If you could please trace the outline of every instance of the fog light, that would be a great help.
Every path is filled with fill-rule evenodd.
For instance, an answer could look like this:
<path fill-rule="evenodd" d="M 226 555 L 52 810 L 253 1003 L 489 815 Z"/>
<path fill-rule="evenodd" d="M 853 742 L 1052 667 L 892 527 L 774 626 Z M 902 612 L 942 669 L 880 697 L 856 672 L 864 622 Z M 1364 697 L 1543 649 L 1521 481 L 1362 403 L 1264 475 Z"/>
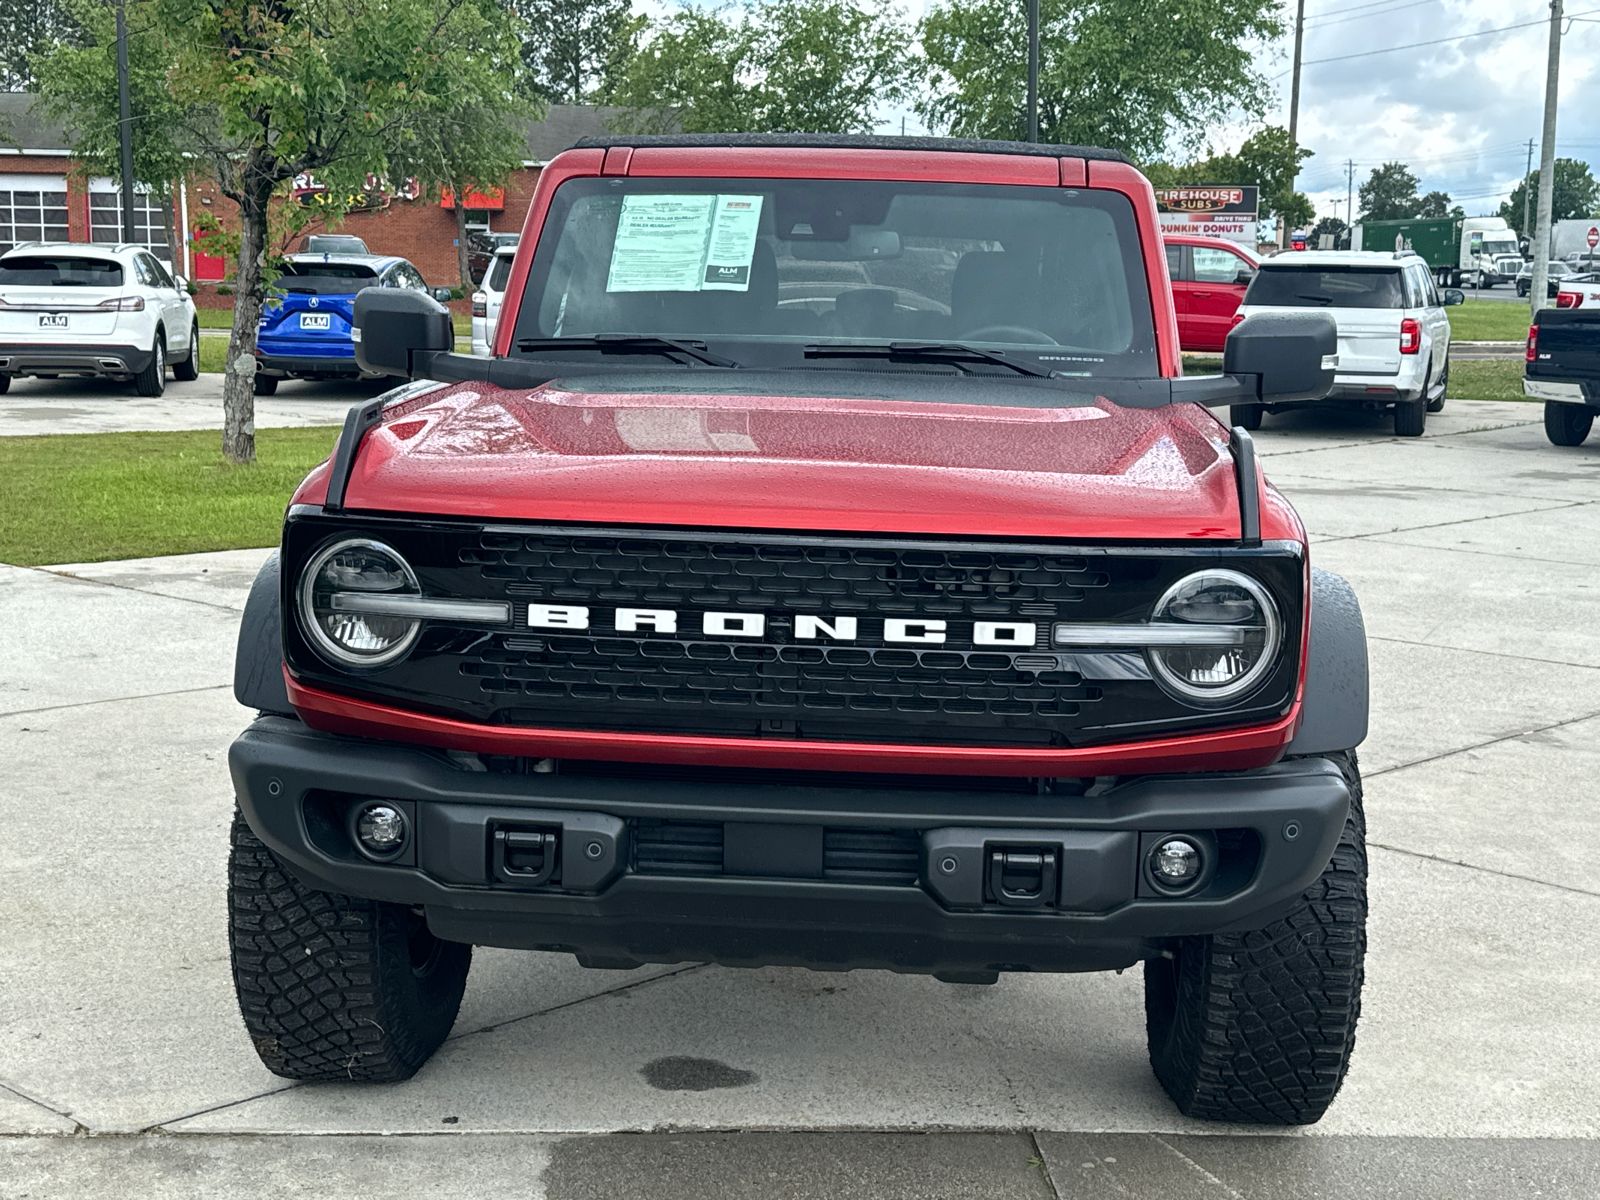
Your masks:
<path fill-rule="evenodd" d="M 377 803 L 367 805 L 360 810 L 355 823 L 356 838 L 362 849 L 372 857 L 385 858 L 395 855 L 403 848 L 407 835 L 406 817 L 398 808 L 388 804 Z"/>
<path fill-rule="evenodd" d="M 1183 838 L 1172 838 L 1159 843 L 1152 852 L 1150 862 L 1151 872 L 1157 883 L 1170 888 L 1183 888 L 1198 879 L 1203 868 L 1203 859 L 1200 849 L 1195 843 Z"/>

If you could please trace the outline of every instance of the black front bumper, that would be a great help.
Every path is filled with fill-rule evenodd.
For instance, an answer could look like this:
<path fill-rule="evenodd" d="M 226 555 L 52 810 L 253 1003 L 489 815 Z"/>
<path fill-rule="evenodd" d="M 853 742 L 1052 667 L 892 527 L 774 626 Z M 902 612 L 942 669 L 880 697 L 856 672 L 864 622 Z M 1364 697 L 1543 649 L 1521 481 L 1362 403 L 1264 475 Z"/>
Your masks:
<path fill-rule="evenodd" d="M 435 751 L 315 734 L 293 719 L 262 716 L 231 746 L 230 764 L 240 805 L 255 834 L 312 887 L 422 907 L 439 936 L 473 944 L 569 951 L 590 966 L 707 960 L 734 965 L 789 964 L 838 969 L 875 967 L 964 978 L 1005 970 L 1099 970 L 1129 966 L 1179 936 L 1258 927 L 1281 913 L 1320 875 L 1338 842 L 1349 806 L 1349 787 L 1333 763 L 1302 759 L 1247 773 L 1145 778 L 1082 794 L 926 787 L 912 781 L 830 780 L 820 785 L 726 775 L 500 774 L 462 768 Z M 361 856 L 348 832 L 350 814 L 371 797 L 399 802 L 414 835 L 397 861 L 378 863 Z M 1145 869 L 1153 841 L 1172 833 L 1190 833 L 1208 853 L 1209 872 L 1188 896 L 1162 894 Z M 538 860 L 507 857 L 507 845 L 547 845 Z"/>
<path fill-rule="evenodd" d="M 48 375 L 86 375 L 119 378 L 131 377 L 147 369 L 153 355 L 153 348 L 121 344 L 98 346 L 17 343 L 0 345 L 0 374 L 19 376 Z"/>

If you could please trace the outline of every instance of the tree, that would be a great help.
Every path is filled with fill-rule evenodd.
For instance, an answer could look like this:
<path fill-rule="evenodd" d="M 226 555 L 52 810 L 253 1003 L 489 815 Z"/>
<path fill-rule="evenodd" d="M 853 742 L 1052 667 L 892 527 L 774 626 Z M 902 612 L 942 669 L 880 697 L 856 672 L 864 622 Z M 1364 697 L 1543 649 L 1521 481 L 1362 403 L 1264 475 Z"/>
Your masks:
<path fill-rule="evenodd" d="M 418 146 L 421 126 L 469 111 L 473 121 L 490 123 L 483 136 L 521 143 L 513 96 L 521 71 L 519 30 L 494 0 L 202 0 L 133 0 L 128 6 L 136 104 L 135 175 L 157 186 L 203 166 L 238 209 L 236 296 L 224 381 L 223 453 L 234 463 L 254 460 L 254 359 L 259 314 L 275 272 L 268 219 L 275 210 L 293 223 L 333 215 Z M 94 170 L 117 173 L 113 12 L 96 0 L 73 0 L 84 36 L 56 48 L 38 64 L 46 108 L 63 117 L 74 132 L 76 153 Z M 295 177 L 311 173 L 326 187 L 328 203 L 313 213 L 282 205 L 283 192 Z"/>
<path fill-rule="evenodd" d="M 1359 186 L 1358 194 L 1361 220 L 1386 220 L 1416 217 L 1422 201 L 1418 194 L 1418 179 L 1403 163 L 1389 162 L 1373 170 L 1367 181 Z"/>
<path fill-rule="evenodd" d="M 879 104 L 903 97 L 911 66 L 908 31 L 895 10 L 875 0 L 758 0 L 746 7 L 680 9 L 645 32 L 612 99 L 634 111 L 631 122 L 643 129 L 676 128 L 686 132 L 864 132 L 872 130 Z"/>
<path fill-rule="evenodd" d="M 1423 195 L 1418 202 L 1415 216 L 1424 218 L 1464 217 L 1465 211 L 1458 205 L 1452 205 L 1450 195 L 1445 192 L 1436 190 Z"/>
<path fill-rule="evenodd" d="M 76 24 L 65 0 L 14 0 L 10 4 L 0 5 L 0 91 L 19 92 L 32 91 L 37 83 L 33 63 L 53 46 L 76 32 Z"/>
<path fill-rule="evenodd" d="M 1334 240 L 1332 245 L 1337 247 L 1346 241 L 1349 227 L 1344 221 L 1334 215 L 1319 219 L 1309 232 L 1309 246 L 1314 249 L 1321 247 L 1322 236 L 1331 236 Z"/>
<path fill-rule="evenodd" d="M 1266 111 L 1266 83 L 1255 66 L 1252 42 L 1275 40 L 1282 32 L 1281 10 L 1275 0 L 1220 0 L 1202 5 L 1180 0 L 1040 0 L 1039 132 L 1043 142 L 1116 147 L 1141 160 L 1156 158 L 1175 140 L 1192 149 L 1202 143 L 1206 130 L 1237 110 L 1256 116 Z M 915 106 L 926 122 L 958 136 L 1018 138 L 1026 135 L 1026 17 L 1021 0 L 942 0 L 923 20 L 919 33 L 930 76 L 928 90 Z"/>
<path fill-rule="evenodd" d="M 1552 220 L 1579 218 L 1600 218 L 1600 181 L 1596 180 L 1587 163 L 1573 158 L 1557 158 L 1554 162 L 1554 178 Z M 1533 231 L 1524 228 L 1525 203 L 1529 222 L 1535 221 L 1539 173 L 1535 170 L 1515 186 L 1507 201 L 1500 206 L 1499 214 L 1523 237 L 1531 237 Z"/>
<path fill-rule="evenodd" d="M 521 48 L 531 91 L 551 103 L 578 104 L 607 101 L 625 73 L 634 40 L 647 21 L 632 15 L 630 0 L 507 0 L 509 9 L 519 18 L 526 32 Z"/>

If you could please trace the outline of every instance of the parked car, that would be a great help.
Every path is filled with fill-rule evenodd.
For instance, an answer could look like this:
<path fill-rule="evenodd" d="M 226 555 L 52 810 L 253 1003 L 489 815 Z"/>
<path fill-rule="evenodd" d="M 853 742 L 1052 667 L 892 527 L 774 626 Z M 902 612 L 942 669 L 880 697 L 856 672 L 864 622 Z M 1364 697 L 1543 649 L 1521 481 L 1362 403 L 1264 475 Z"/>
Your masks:
<path fill-rule="evenodd" d="M 347 234 L 332 234 L 324 233 L 308 235 L 304 240 L 301 251 L 306 253 L 369 254 L 369 249 L 362 238 Z"/>
<path fill-rule="evenodd" d="M 157 396 L 163 392 L 169 364 L 177 380 L 195 380 L 199 371 L 199 336 L 196 310 L 183 276 L 174 276 L 143 246 L 32 242 L 0 255 L 0 394 L 8 390 L 12 377 L 94 376 L 133 382 L 140 395 Z"/>
<path fill-rule="evenodd" d="M 1548 440 L 1555 445 L 1569 447 L 1582 445 L 1591 433 L 1596 414 L 1600 409 L 1600 275 L 1595 275 L 1593 285 L 1585 284 L 1561 295 L 1575 297 L 1573 302 L 1554 309 L 1545 308 L 1535 312 L 1527 343 L 1524 388 L 1525 395 L 1544 402 L 1544 425 Z"/>
<path fill-rule="evenodd" d="M 1553 297 L 1558 293 L 1561 281 L 1576 276 L 1581 273 L 1566 263 L 1558 260 L 1547 260 L 1547 288 L 1549 296 Z M 1515 280 L 1516 294 L 1520 297 L 1527 297 L 1531 290 L 1534 264 L 1530 261 L 1524 263 Z"/>
<path fill-rule="evenodd" d="M 503 247 L 496 251 L 490 268 L 485 275 L 479 289 L 472 294 L 472 350 L 475 355 L 486 356 L 491 353 L 493 339 L 506 288 L 515 259 L 515 247 Z"/>
<path fill-rule="evenodd" d="M 1366 648 L 1354 594 L 1338 577 L 1310 569 L 1304 526 L 1263 478 L 1251 441 L 1197 405 L 1318 399 L 1332 382 L 1336 327 L 1327 313 L 1259 313 L 1231 333 L 1227 375 L 1183 378 L 1151 187 L 1116 151 L 835 134 L 682 138 L 595 138 L 551 161 L 532 203 L 545 227 L 522 243 L 500 321 L 516 333 L 504 357 L 457 354 L 444 309 L 416 293 L 370 288 L 357 298 L 358 356 L 369 371 L 415 378 L 353 414 L 331 459 L 300 487 L 242 621 L 235 695 L 256 716 L 232 747 L 231 962 L 244 1023 L 266 1067 L 289 1078 L 379 1082 L 411 1076 L 450 1033 L 476 945 L 559 949 L 596 968 L 684 961 L 893 969 L 978 985 L 1009 971 L 1120 970 L 1142 962 L 1148 1054 L 1158 1080 L 1188 1116 L 1279 1124 L 1317 1121 L 1338 1092 L 1355 1038 L 1364 951 L 1366 855 L 1356 748 L 1367 728 Z"/>
<path fill-rule="evenodd" d="M 1164 240 L 1181 348 L 1187 352 L 1221 353 L 1237 312 L 1261 259 L 1250 250 L 1225 239 L 1186 235 L 1165 235 Z"/>
<path fill-rule="evenodd" d="M 373 287 L 412 290 L 441 301 L 450 298 L 449 288 L 429 288 L 418 269 L 405 259 L 388 256 L 358 254 L 304 253 L 289 256 L 262 313 L 258 335 L 254 384 L 257 395 L 272 395 L 283 378 L 321 379 L 358 377 L 363 374 L 356 361 L 351 325 L 355 295 L 364 288 Z"/>
<path fill-rule="evenodd" d="M 475 285 L 481 283 L 491 264 L 496 251 L 501 248 L 516 246 L 520 234 L 515 232 L 470 231 L 467 236 L 469 276 Z"/>
<path fill-rule="evenodd" d="M 1465 300 L 1460 290 L 1447 288 L 1441 293 L 1425 260 L 1416 254 L 1349 251 L 1284 252 L 1264 261 L 1246 294 L 1239 320 L 1262 312 L 1327 312 L 1338 324 L 1338 364 L 1330 400 L 1392 409 L 1395 435 L 1411 437 L 1424 433 L 1426 414 L 1444 408 L 1448 381 L 1451 330 L 1445 308 Z M 1234 422 L 1248 429 L 1258 428 L 1269 407 L 1246 405 L 1234 411 Z"/>

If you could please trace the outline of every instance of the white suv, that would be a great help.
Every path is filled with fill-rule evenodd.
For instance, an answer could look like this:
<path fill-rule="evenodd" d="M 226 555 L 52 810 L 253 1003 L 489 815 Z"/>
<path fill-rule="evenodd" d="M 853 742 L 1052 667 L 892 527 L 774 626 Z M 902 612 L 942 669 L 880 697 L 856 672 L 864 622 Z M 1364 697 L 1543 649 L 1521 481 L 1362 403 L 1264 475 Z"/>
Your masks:
<path fill-rule="evenodd" d="M 487 356 L 491 354 L 496 327 L 517 247 L 513 245 L 497 249 L 479 288 L 472 296 L 472 353 L 478 356 Z"/>
<path fill-rule="evenodd" d="M 157 396 L 163 392 L 169 363 L 177 380 L 198 378 L 199 333 L 196 310 L 181 276 L 175 280 L 145 247 L 32 242 L 0 255 L 0 393 L 7 391 L 12 377 L 96 376 L 134 382 L 140 395 Z"/>
<path fill-rule="evenodd" d="M 1462 291 L 1446 288 L 1441 294 L 1425 261 L 1415 254 L 1348 251 L 1297 251 L 1278 254 L 1264 261 L 1247 290 L 1235 323 L 1256 312 L 1293 310 L 1329 312 L 1338 327 L 1338 360 L 1331 400 L 1392 409 L 1395 435 L 1410 437 L 1424 433 L 1426 414 L 1444 408 L 1448 381 L 1451 329 L 1444 307 L 1464 302 Z M 1231 411 L 1233 422 L 1248 429 L 1259 428 L 1264 408 L 1246 405 Z"/>

